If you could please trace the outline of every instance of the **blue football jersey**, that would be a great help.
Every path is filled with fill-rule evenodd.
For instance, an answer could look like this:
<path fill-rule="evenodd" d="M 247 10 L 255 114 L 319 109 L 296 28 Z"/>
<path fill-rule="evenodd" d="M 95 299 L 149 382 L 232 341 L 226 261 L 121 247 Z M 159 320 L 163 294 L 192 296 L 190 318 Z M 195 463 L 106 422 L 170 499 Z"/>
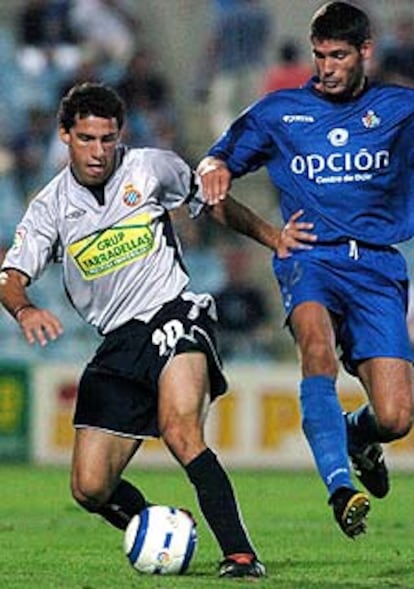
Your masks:
<path fill-rule="evenodd" d="M 377 245 L 389 245 L 403 241 L 414 236 L 414 90 L 394 85 L 372 84 L 357 98 L 342 102 L 336 102 L 322 96 L 313 89 L 312 80 L 304 88 L 273 92 L 249 107 L 229 128 L 209 150 L 209 154 L 224 159 L 235 178 L 265 166 L 274 185 L 279 189 L 282 214 L 285 221 L 297 210 L 304 209 L 305 213 L 301 220 L 313 222 L 320 242 L 332 242 L 345 239 L 354 239 Z"/>

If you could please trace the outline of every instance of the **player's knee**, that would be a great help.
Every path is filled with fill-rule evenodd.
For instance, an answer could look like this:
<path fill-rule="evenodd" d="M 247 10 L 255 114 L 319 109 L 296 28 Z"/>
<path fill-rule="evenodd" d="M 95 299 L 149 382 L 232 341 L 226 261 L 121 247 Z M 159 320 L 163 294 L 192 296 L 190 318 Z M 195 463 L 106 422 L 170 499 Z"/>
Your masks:
<path fill-rule="evenodd" d="M 198 424 L 185 424 L 178 420 L 170 420 L 161 427 L 161 435 L 168 448 L 181 464 L 186 464 L 201 452 L 204 446 L 201 426 Z"/>
<path fill-rule="evenodd" d="M 399 439 L 408 434 L 412 426 L 412 416 L 408 411 L 400 410 L 390 410 L 388 411 L 383 411 L 376 416 L 378 427 L 381 433 L 381 440 L 385 442 Z"/>
<path fill-rule="evenodd" d="M 99 510 L 101 506 L 105 504 L 111 492 L 99 482 L 89 478 L 84 479 L 79 479 L 75 482 L 73 480 L 71 487 L 72 496 L 79 505 L 88 511 L 93 513 Z"/>
<path fill-rule="evenodd" d="M 323 375 L 336 376 L 338 371 L 338 361 L 334 352 L 330 346 L 324 342 L 310 342 L 301 349 L 302 363 L 303 372 L 306 376 Z"/>
<path fill-rule="evenodd" d="M 191 450 L 192 442 L 192 436 L 188 435 L 178 424 L 170 424 L 162 429 L 162 435 L 163 439 L 167 446 L 170 450 L 181 462 L 183 457 Z"/>

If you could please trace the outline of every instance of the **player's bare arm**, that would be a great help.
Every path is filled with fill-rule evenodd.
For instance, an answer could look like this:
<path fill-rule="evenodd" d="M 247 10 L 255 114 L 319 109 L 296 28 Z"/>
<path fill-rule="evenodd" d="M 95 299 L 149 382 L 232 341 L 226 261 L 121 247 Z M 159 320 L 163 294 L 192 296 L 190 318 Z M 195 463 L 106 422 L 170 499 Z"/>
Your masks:
<path fill-rule="evenodd" d="M 227 194 L 231 187 L 231 183 L 232 177 L 231 173 L 228 169 L 226 163 L 218 158 L 210 156 L 206 156 L 200 163 L 197 168 L 197 172 L 200 176 L 204 193 L 208 203 L 210 206 L 214 206 L 226 198 Z"/>
<path fill-rule="evenodd" d="M 311 249 L 313 243 L 317 240 L 317 236 L 310 231 L 313 229 L 313 223 L 298 221 L 305 211 L 301 210 L 294 213 L 283 228 L 279 228 L 264 220 L 250 209 L 228 195 L 225 201 L 222 201 L 209 209 L 209 213 L 216 221 L 233 229 L 251 238 L 276 252 L 279 258 L 285 258 L 291 256 L 291 250 L 300 249 Z"/>
<path fill-rule="evenodd" d="M 63 332 L 63 328 L 59 320 L 48 310 L 37 308 L 29 299 L 26 292 L 26 287 L 28 283 L 28 279 L 26 275 L 16 270 L 9 269 L 1 272 L 0 281 L 0 300 L 3 305 L 19 324 L 24 335 L 29 344 L 33 344 L 37 341 L 41 346 L 45 346 L 50 340 L 56 340 Z"/>

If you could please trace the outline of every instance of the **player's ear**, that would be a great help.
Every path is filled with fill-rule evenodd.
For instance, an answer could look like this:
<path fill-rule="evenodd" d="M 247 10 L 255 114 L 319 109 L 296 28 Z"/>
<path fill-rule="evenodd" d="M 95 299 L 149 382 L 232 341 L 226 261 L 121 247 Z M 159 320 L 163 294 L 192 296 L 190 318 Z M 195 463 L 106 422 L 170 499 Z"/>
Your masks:
<path fill-rule="evenodd" d="M 69 145 L 70 141 L 70 133 L 63 128 L 65 127 L 59 127 L 59 137 L 64 144 Z"/>
<path fill-rule="evenodd" d="M 373 54 L 374 47 L 373 42 L 371 39 L 366 39 L 361 46 L 360 51 L 361 56 L 364 60 L 368 60 L 372 58 Z"/>

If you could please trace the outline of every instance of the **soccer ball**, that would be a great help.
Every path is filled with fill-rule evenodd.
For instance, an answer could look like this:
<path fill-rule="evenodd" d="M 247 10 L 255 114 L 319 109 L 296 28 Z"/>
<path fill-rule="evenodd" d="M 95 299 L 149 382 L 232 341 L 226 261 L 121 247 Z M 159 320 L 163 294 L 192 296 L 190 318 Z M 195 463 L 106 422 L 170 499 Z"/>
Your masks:
<path fill-rule="evenodd" d="M 197 535 L 194 520 L 183 510 L 168 506 L 154 505 L 143 510 L 132 518 L 125 532 L 124 541 L 124 550 L 131 565 L 139 572 L 153 574 L 183 574 L 187 569 L 194 554 L 197 541 Z"/>

